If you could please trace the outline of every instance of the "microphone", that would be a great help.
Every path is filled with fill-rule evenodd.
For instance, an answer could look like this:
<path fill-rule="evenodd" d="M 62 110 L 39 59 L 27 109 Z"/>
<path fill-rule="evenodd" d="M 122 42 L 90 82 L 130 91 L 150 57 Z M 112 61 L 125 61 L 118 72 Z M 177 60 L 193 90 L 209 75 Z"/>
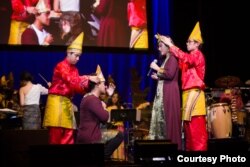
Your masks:
<path fill-rule="evenodd" d="M 151 76 L 150 75 L 153 69 L 150 68 L 147 74 L 147 76 Z M 159 61 L 156 59 L 154 59 L 153 62 L 157 63 Z"/>

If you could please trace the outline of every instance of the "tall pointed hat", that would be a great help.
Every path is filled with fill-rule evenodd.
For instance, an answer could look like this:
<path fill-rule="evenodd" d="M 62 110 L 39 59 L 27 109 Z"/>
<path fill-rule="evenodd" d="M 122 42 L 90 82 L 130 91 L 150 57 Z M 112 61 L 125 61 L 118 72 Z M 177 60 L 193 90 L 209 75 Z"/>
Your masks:
<path fill-rule="evenodd" d="M 36 8 L 39 14 L 40 13 L 45 13 L 50 11 L 50 7 L 49 9 L 48 4 L 47 6 L 44 0 L 39 0 L 36 6 Z"/>
<path fill-rule="evenodd" d="M 100 82 L 105 82 L 105 78 L 104 77 L 100 66 L 98 64 L 97 66 L 96 73 L 98 77 L 100 80 Z"/>
<path fill-rule="evenodd" d="M 82 49 L 83 43 L 84 33 L 82 33 L 84 32 L 80 33 L 72 43 L 68 46 L 67 51 L 69 52 L 73 52 L 81 54 L 82 53 Z"/>
<path fill-rule="evenodd" d="M 188 39 L 198 41 L 196 42 L 203 43 L 203 40 L 201 34 L 200 25 L 198 21 L 195 26 Z"/>

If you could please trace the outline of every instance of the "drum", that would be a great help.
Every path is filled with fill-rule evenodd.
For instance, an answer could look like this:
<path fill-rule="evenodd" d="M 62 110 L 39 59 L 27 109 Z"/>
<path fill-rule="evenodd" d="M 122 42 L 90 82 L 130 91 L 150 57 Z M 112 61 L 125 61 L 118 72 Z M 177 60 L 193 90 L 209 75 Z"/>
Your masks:
<path fill-rule="evenodd" d="M 208 125 L 208 129 L 211 138 L 231 138 L 232 134 L 232 124 L 231 111 L 227 103 L 215 103 L 208 107 L 207 120 Z"/>

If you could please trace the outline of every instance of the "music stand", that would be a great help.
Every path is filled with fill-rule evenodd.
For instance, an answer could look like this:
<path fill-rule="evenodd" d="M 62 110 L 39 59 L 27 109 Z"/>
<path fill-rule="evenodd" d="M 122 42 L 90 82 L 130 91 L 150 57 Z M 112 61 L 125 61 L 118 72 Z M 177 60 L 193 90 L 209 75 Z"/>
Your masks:
<path fill-rule="evenodd" d="M 127 121 L 134 122 L 136 121 L 136 109 L 112 109 L 111 112 L 111 122 L 117 122 L 121 121 L 123 122 Z"/>
<path fill-rule="evenodd" d="M 126 127 L 126 122 L 132 123 L 136 121 L 136 109 L 112 109 L 111 112 L 111 122 L 124 122 L 124 139 L 125 139 L 127 140 L 124 140 L 125 147 L 125 160 L 128 160 L 128 151 L 129 135 L 129 127 Z"/>

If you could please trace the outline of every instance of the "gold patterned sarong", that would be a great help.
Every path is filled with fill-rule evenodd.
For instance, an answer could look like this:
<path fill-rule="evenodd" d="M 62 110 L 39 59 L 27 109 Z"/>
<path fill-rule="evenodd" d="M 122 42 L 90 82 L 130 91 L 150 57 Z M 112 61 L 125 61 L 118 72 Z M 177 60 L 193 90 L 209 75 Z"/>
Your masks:
<path fill-rule="evenodd" d="M 55 95 L 49 94 L 47 100 L 45 111 L 44 119 L 43 124 L 44 127 L 50 127 L 48 126 L 55 127 L 60 127 L 72 129 L 76 129 L 76 123 L 73 108 L 74 108 L 72 103 L 70 99 L 64 96 Z"/>
<path fill-rule="evenodd" d="M 191 121 L 191 117 L 193 116 L 200 115 L 206 115 L 205 98 L 204 91 L 197 89 L 189 89 L 191 90 L 183 91 L 183 107 L 182 120 L 187 121 Z"/>

